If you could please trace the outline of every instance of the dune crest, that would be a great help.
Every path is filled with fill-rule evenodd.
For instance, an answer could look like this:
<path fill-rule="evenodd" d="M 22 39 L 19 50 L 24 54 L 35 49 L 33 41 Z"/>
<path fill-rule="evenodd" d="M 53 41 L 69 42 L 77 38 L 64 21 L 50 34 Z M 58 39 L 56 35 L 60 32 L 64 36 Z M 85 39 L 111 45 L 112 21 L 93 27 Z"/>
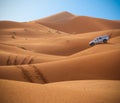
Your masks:
<path fill-rule="evenodd" d="M 41 19 L 34 21 L 39 23 L 39 21 L 43 22 L 52 23 L 52 24 L 56 23 L 60 23 L 61 22 L 62 23 L 70 20 L 75 17 L 76 17 L 76 16 L 70 13 L 65 11 L 66 12 L 62 12 L 57 14 L 54 14 L 54 15 Z"/>
<path fill-rule="evenodd" d="M 84 16 L 76 16 L 72 14 L 67 13 L 69 12 L 63 12 L 65 13 L 61 13 L 54 15 L 51 16 L 43 19 L 37 20 L 36 22 L 44 25 L 51 28 L 59 30 L 64 32 L 76 34 L 81 33 L 90 32 L 103 30 L 114 29 L 120 29 L 120 23 L 119 21 L 115 21 L 103 19 L 90 17 Z M 59 16 L 60 18 L 57 17 Z M 68 15 L 70 16 L 67 16 Z"/>

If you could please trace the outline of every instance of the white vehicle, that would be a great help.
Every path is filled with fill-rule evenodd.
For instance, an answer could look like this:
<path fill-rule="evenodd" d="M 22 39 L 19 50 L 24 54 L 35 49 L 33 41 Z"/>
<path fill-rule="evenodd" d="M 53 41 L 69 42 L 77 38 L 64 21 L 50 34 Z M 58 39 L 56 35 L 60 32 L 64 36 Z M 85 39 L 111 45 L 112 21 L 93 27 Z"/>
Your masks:
<path fill-rule="evenodd" d="M 96 44 L 103 43 L 107 43 L 108 39 L 110 38 L 109 35 L 103 35 L 105 36 L 101 36 L 97 37 L 93 40 L 89 42 L 90 47 L 91 46 L 94 46 Z"/>

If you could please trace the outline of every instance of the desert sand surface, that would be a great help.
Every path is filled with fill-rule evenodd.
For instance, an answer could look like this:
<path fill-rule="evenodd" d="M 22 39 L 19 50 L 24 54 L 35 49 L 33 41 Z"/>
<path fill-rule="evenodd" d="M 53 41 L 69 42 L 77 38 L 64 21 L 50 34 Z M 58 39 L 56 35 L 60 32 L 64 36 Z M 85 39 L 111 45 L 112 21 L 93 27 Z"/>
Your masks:
<path fill-rule="evenodd" d="M 120 83 L 119 81 L 105 80 L 90 80 L 84 81 L 84 80 L 65 82 L 61 82 L 46 84 L 45 85 L 29 83 L 15 81 L 1 80 L 0 81 L 1 85 L 0 86 L 1 90 L 1 94 L 0 99 L 2 103 L 41 103 L 119 103 L 120 101 L 120 90 L 119 92 L 120 87 Z"/>
<path fill-rule="evenodd" d="M 72 14 L 68 12 L 63 12 L 44 18 L 28 22 L 2 21 L 0 21 L 0 92 L 0 102 L 3 103 L 119 103 L 120 101 L 120 38 L 120 21 L 108 20 L 97 18 L 83 16 L 79 16 Z M 106 44 L 98 44 L 94 46 L 89 46 L 89 42 L 95 38 L 104 35 L 109 35 L 110 38 Z"/>

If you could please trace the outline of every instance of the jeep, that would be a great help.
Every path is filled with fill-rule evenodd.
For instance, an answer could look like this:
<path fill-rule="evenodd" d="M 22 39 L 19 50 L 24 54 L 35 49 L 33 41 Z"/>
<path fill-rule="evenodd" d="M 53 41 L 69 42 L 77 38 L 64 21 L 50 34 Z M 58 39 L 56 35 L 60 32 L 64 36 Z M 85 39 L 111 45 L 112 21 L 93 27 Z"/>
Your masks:
<path fill-rule="evenodd" d="M 90 47 L 91 46 L 94 46 L 96 44 L 103 43 L 107 43 L 108 39 L 110 38 L 109 35 L 104 35 L 102 36 L 96 37 L 95 39 L 89 42 Z"/>

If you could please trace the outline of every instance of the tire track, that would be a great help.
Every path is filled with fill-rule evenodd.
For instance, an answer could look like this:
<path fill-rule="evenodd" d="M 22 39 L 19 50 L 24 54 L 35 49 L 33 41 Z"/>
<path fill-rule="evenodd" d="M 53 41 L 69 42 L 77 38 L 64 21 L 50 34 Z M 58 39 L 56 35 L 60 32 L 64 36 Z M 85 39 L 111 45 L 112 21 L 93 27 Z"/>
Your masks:
<path fill-rule="evenodd" d="M 14 65 L 17 65 L 17 56 L 15 56 Z"/>
<path fill-rule="evenodd" d="M 36 74 L 40 76 L 39 77 L 43 80 L 44 83 L 48 83 L 48 82 L 41 71 L 39 70 L 38 69 L 35 65 L 31 65 L 29 66 L 33 67 Z"/>
<path fill-rule="evenodd" d="M 18 68 L 22 71 L 25 81 L 26 80 L 30 82 L 34 82 L 33 81 L 30 74 L 28 70 L 21 66 L 15 66 Z"/>
<path fill-rule="evenodd" d="M 29 64 L 31 64 L 33 61 L 34 60 L 32 56 L 28 63 Z"/>
<path fill-rule="evenodd" d="M 44 84 L 49 82 L 45 79 L 45 78 L 43 74 L 39 71 L 37 67 L 33 65 L 27 65 L 24 67 L 20 65 L 17 65 L 17 69 L 18 67 L 22 72 L 25 80 L 29 82 L 35 83 L 39 83 Z"/>
<path fill-rule="evenodd" d="M 25 57 L 22 62 L 21 64 L 25 64 L 26 58 L 27 57 Z"/>
<path fill-rule="evenodd" d="M 6 62 L 7 65 L 10 65 L 10 56 L 8 56 L 8 58 Z"/>
<path fill-rule="evenodd" d="M 21 57 L 18 55 L 12 56 L 14 55 L 8 55 L 8 56 L 5 62 L 6 65 L 18 65 L 31 64 L 33 61 L 34 60 L 33 57 Z M 23 59 L 22 61 L 20 60 Z"/>
<path fill-rule="evenodd" d="M 31 64 L 33 61 L 33 57 L 25 57 L 22 62 L 21 65 L 26 64 Z"/>

